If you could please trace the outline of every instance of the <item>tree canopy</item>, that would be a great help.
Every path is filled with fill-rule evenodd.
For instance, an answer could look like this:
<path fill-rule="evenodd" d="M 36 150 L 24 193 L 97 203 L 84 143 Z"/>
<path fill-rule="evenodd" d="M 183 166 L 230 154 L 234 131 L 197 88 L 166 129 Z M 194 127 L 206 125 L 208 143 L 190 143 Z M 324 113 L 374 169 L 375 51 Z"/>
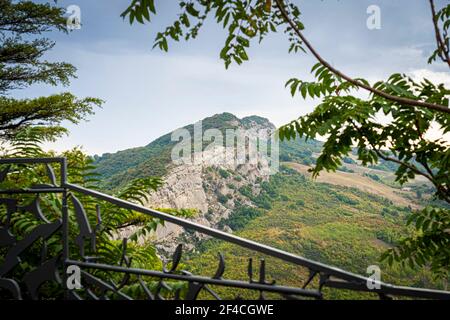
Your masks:
<path fill-rule="evenodd" d="M 51 127 L 55 136 L 67 130 L 58 125 L 64 120 L 76 123 L 92 113 L 93 107 L 101 105 L 101 100 L 94 98 L 86 98 L 80 99 L 69 93 L 62 93 L 34 99 L 17 99 L 10 97 L 12 90 L 24 89 L 34 84 L 63 85 L 68 85 L 71 78 L 75 77 L 76 68 L 71 64 L 64 62 L 51 62 L 44 59 L 44 55 L 54 47 L 55 43 L 42 35 L 51 31 L 67 32 L 65 13 L 64 9 L 52 4 L 41 4 L 25 1 L 0 0 L 0 138 L 13 138 L 19 130 L 31 125 L 46 127 L 45 132 L 49 134 Z"/>
<path fill-rule="evenodd" d="M 286 84 L 293 96 L 300 93 L 303 98 L 309 97 L 321 99 L 314 111 L 295 120 L 279 129 L 280 139 L 327 137 L 325 145 L 313 171 L 315 177 L 323 170 L 336 170 L 355 147 L 358 152 L 358 158 L 364 165 L 375 164 L 380 159 L 398 164 L 397 181 L 402 184 L 413 179 L 418 175 L 425 177 L 435 188 L 437 197 L 450 204 L 450 144 L 443 137 L 431 138 L 427 134 L 431 127 L 437 127 L 442 134 L 450 132 L 449 88 L 426 79 L 416 81 L 401 71 L 375 83 L 359 78 L 352 78 L 329 63 L 315 48 L 303 33 L 305 27 L 301 18 L 301 7 L 289 1 L 281 0 L 251 0 L 237 1 L 215 0 L 194 0 L 190 1 L 180 1 L 177 19 L 156 35 L 154 46 L 168 52 L 170 41 L 190 40 L 196 37 L 207 19 L 211 19 L 226 30 L 226 37 L 220 55 L 227 69 L 231 63 L 241 64 L 249 59 L 247 50 L 255 40 L 262 42 L 269 33 L 283 32 L 286 36 L 289 53 L 311 53 L 319 62 L 311 68 L 317 81 L 308 82 L 295 78 L 288 80 Z M 428 208 L 412 215 L 409 223 L 414 223 L 418 232 L 414 237 L 405 239 L 399 247 L 388 251 L 384 258 L 391 262 L 395 260 L 412 265 L 429 264 L 437 274 L 448 276 L 450 261 L 450 211 L 444 208 Z M 450 44 L 448 32 L 450 25 L 450 4 L 437 9 L 433 0 L 423 0 L 428 2 L 430 9 L 430 20 L 436 40 L 436 49 L 430 57 L 428 63 L 442 62 L 450 67 Z M 158 11 L 154 0 L 133 0 L 121 15 L 132 24 L 136 22 L 143 24 L 151 21 Z M 369 93 L 365 100 L 354 96 L 359 91 Z M 380 121 L 382 115 L 391 120 Z"/>
<path fill-rule="evenodd" d="M 0 142 L 7 142 L 7 148 L 0 148 L 2 158 L 35 158 L 66 157 L 68 164 L 68 181 L 95 190 L 98 182 L 93 159 L 78 148 L 66 151 L 60 154 L 42 149 L 42 143 L 47 140 L 51 140 L 68 131 L 62 125 L 63 121 L 77 123 L 93 113 L 95 106 L 101 106 L 102 100 L 95 98 L 78 98 L 69 92 L 65 92 L 43 97 L 24 99 L 18 99 L 11 97 L 14 90 L 25 89 L 34 84 L 61 85 L 68 85 L 70 80 L 75 77 L 76 68 L 67 62 L 50 62 L 42 58 L 56 43 L 42 36 L 45 32 L 55 31 L 67 32 L 65 11 L 54 4 L 37 4 L 30 1 L 0 0 Z M 90 224 L 96 226 L 95 254 L 102 262 L 111 264 L 126 263 L 128 267 L 155 269 L 162 269 L 162 263 L 152 243 L 139 244 L 137 240 L 156 230 L 164 221 L 140 214 L 131 210 L 120 208 L 110 203 L 94 201 L 91 197 L 80 195 L 76 197 L 82 202 Z M 47 183 L 49 178 L 45 176 L 46 169 L 39 165 L 29 166 L 13 165 L 0 165 L 4 180 L 0 179 L 0 189 L 26 189 L 41 184 Z M 115 197 L 144 205 L 148 204 L 150 192 L 155 191 L 163 183 L 159 177 L 147 176 L 130 181 L 114 193 Z M 22 205 L 39 200 L 49 219 L 60 219 L 63 205 L 60 194 L 51 193 L 47 195 L 13 195 Z M 7 207 L 0 206 L 0 221 L 6 222 L 19 237 L 23 237 L 32 232 L 38 223 L 35 217 L 23 212 L 19 213 L 9 222 Z M 31 262 L 41 260 L 43 250 L 33 248 L 26 253 L 26 262 L 11 273 L 11 278 L 20 278 L 35 268 Z M 51 237 L 45 249 L 46 255 L 55 256 L 61 255 L 62 234 L 58 233 Z M 165 213 L 191 218 L 196 212 L 190 209 L 157 208 Z M 62 297 L 64 292 L 61 288 L 45 287 L 41 293 L 45 298 L 53 299 Z M 133 292 L 144 299 L 146 294 L 136 286 L 138 279 L 134 278 L 122 289 L 128 293 Z M 108 273 L 99 275 L 106 280 L 118 283 L 123 280 L 120 275 Z M 76 221 L 69 219 L 69 232 L 74 240 L 79 230 Z M 125 228 L 134 228 L 130 237 L 130 242 L 120 239 L 120 231 Z M 81 250 L 70 240 L 69 245 L 74 256 L 82 257 Z M 69 216 L 74 216 L 74 205 L 69 203 Z M 6 255 L 8 248 L 0 248 L 0 255 Z M 172 289 L 166 289 L 172 293 L 178 288 L 176 282 Z M 0 298 L 4 298 L 5 293 L 0 291 Z M 129 255 L 124 263 L 125 251 Z M 152 281 L 146 285 L 153 285 Z"/>

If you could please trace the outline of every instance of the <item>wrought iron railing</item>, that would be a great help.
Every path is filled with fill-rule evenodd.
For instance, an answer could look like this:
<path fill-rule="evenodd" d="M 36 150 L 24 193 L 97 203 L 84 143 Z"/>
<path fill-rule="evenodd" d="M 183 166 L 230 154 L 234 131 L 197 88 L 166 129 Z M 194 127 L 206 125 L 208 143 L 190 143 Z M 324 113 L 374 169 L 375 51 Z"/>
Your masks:
<path fill-rule="evenodd" d="M 407 297 L 429 299 L 450 299 L 450 292 L 445 291 L 396 286 L 380 282 L 369 288 L 368 283 L 374 283 L 372 279 L 352 273 L 265 245 L 195 223 L 189 220 L 154 210 L 67 182 L 67 163 L 65 158 L 42 158 L 34 159 L 17 158 L 13 159 L 0 159 L 0 183 L 6 180 L 14 165 L 44 165 L 51 184 L 40 184 L 24 189 L 16 189 L 0 190 L 0 206 L 4 206 L 7 218 L 0 222 L 0 249 L 4 254 L 0 261 L 0 291 L 15 299 L 40 299 L 39 290 L 44 283 L 51 282 L 63 289 L 67 299 L 131 299 L 135 297 L 121 291 L 129 283 L 131 275 L 135 275 L 136 283 L 148 299 L 163 299 L 167 297 L 161 292 L 170 288 L 172 280 L 186 284 L 186 290 L 182 295 L 178 289 L 172 297 L 176 299 L 198 299 L 202 292 L 217 300 L 222 298 L 214 288 L 223 287 L 237 288 L 255 293 L 260 298 L 265 298 L 266 293 L 271 298 L 301 299 L 305 298 L 320 299 L 328 298 L 324 292 L 325 288 L 371 293 L 382 299 L 391 299 L 395 297 Z M 95 257 L 84 256 L 85 241 L 89 239 L 95 250 L 95 239 L 98 228 L 92 228 L 82 204 L 77 198 L 79 194 L 162 220 L 236 245 L 250 250 L 258 254 L 266 255 L 307 270 L 309 275 L 298 287 L 278 285 L 273 281 L 267 281 L 266 272 L 266 262 L 261 259 L 259 267 L 259 279 L 254 281 L 252 259 L 248 259 L 248 281 L 227 279 L 223 278 L 226 266 L 223 256 L 219 255 L 218 267 L 215 274 L 211 277 L 195 275 L 185 270 L 178 270 L 182 256 L 182 245 L 177 246 L 171 262 L 171 267 L 160 270 L 149 270 L 133 268 L 126 252 L 126 239 L 124 242 L 122 260 L 115 265 L 99 263 Z M 41 240 L 43 249 L 42 261 L 31 271 L 22 275 L 22 278 L 10 277 L 14 269 L 20 265 L 21 259 L 29 249 Z M 11 221 L 16 213 L 26 211 L 33 214 L 41 223 L 25 236 L 17 239 L 11 227 Z M 61 217 L 53 221 L 48 221 L 40 206 L 39 197 L 47 193 L 61 194 Z M 66 275 L 65 271 L 68 266 L 77 266 L 81 269 L 82 290 L 68 289 L 65 280 Z M 46 258 L 46 241 L 59 231 L 62 235 L 61 255 Z M 71 202 L 78 227 L 78 236 L 74 239 L 69 239 L 69 202 Z M 123 275 L 119 284 L 94 274 L 93 270 Z M 17 195 L 32 194 L 37 196 L 31 203 L 21 206 Z M 73 241 L 79 249 L 81 258 L 75 259 L 70 251 L 69 241 Z M 60 182 L 58 182 L 52 165 L 59 165 Z M 156 279 L 156 285 L 150 288 L 145 278 Z"/>

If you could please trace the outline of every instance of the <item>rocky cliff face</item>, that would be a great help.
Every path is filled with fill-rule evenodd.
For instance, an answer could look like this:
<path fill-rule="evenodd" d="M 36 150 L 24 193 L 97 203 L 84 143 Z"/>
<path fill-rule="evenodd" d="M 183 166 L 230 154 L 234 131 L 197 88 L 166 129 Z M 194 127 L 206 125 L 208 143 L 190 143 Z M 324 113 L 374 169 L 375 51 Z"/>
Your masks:
<path fill-rule="evenodd" d="M 169 164 L 168 172 L 164 177 L 164 184 L 158 191 L 151 194 L 147 206 L 153 208 L 195 209 L 197 213 L 193 221 L 209 227 L 218 228 L 221 219 L 227 219 L 235 207 L 237 203 L 248 206 L 254 206 L 251 200 L 239 192 L 240 187 L 249 186 L 255 196 L 259 194 L 261 182 L 268 180 L 270 171 L 268 159 L 261 155 L 257 156 L 257 161 L 245 161 L 237 166 L 236 155 L 225 162 L 224 153 L 229 152 L 234 153 L 235 149 L 222 146 L 215 146 L 202 152 L 202 161 L 177 165 Z M 171 252 L 177 244 L 180 237 L 184 238 L 182 243 L 187 244 L 187 249 L 192 249 L 196 241 L 206 236 L 196 233 L 186 233 L 183 228 L 173 224 L 167 223 L 162 227 L 158 227 L 157 231 L 150 236 L 151 240 L 157 242 L 157 246 L 164 252 Z M 247 136 L 256 137 L 265 130 L 270 131 L 276 129 L 268 120 L 258 117 L 249 117 L 241 119 L 232 119 L 227 123 L 233 128 L 247 130 Z M 133 228 L 122 231 L 120 236 L 126 236 L 133 232 Z M 228 232 L 233 232 L 228 226 L 222 228 Z M 149 241 L 149 237 L 138 240 L 141 241 Z"/>

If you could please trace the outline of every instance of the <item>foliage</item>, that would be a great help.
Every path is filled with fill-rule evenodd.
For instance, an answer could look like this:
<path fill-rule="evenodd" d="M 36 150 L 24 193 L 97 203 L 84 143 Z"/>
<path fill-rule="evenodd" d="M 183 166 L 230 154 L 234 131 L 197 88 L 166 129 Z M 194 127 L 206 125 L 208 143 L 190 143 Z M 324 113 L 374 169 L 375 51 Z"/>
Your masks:
<path fill-rule="evenodd" d="M 294 78 L 287 82 L 293 96 L 299 91 L 303 97 L 321 98 L 322 102 L 309 114 L 281 128 L 280 138 L 289 140 L 298 136 L 310 139 L 326 135 L 327 140 L 313 170 L 315 177 L 323 170 L 337 170 L 341 164 L 341 160 L 352 152 L 352 147 L 357 144 L 358 158 L 364 165 L 374 165 L 381 159 L 398 164 L 397 181 L 402 184 L 413 179 L 417 175 L 422 175 L 432 182 L 436 189 L 436 196 L 450 203 L 450 149 L 443 139 L 427 139 L 426 134 L 432 124 L 437 123 L 444 134 L 450 131 L 450 113 L 448 97 L 450 91 L 441 84 L 434 84 L 426 78 L 418 82 L 403 74 L 394 74 L 385 81 L 380 81 L 372 85 L 367 80 L 359 78 L 353 79 L 334 67 L 321 56 L 304 35 L 300 8 L 295 4 L 281 0 L 251 0 L 245 1 L 197 0 L 188 2 L 180 1 L 178 18 L 164 30 L 157 33 L 154 46 L 168 52 L 169 40 L 177 41 L 196 38 L 206 19 L 211 16 L 217 24 L 225 29 L 227 36 L 220 55 L 227 69 L 232 62 L 239 64 L 249 59 L 247 51 L 254 39 L 261 41 L 270 33 L 275 33 L 280 29 L 288 35 L 289 52 L 309 51 L 319 62 L 312 69 L 316 78 L 316 82 L 308 82 Z M 450 66 L 450 48 L 448 34 L 450 23 L 450 4 L 436 11 L 434 0 L 430 0 L 434 30 L 437 42 L 437 48 L 430 58 L 429 64 L 439 59 Z M 129 18 L 130 23 L 136 21 L 143 24 L 151 21 L 156 12 L 154 0 L 139 1 L 133 0 L 121 16 Z M 359 91 L 370 92 L 368 99 L 357 98 L 353 95 Z M 392 120 L 383 122 L 378 120 L 381 113 Z M 287 160 L 290 155 L 283 155 Z"/>
<path fill-rule="evenodd" d="M 368 165 L 368 168 L 380 170 L 385 171 L 394 171 L 394 172 L 398 169 L 399 165 L 397 163 L 389 161 L 387 161 L 383 159 L 379 159 L 378 163 L 373 165 Z"/>
<path fill-rule="evenodd" d="M 347 94 L 356 87 L 333 77 L 323 66 L 315 65 L 318 82 L 306 84 L 295 80 L 291 81 L 291 85 L 306 95 L 305 86 L 309 89 L 308 94 L 322 96 L 324 101 L 311 113 L 280 129 L 280 135 L 288 139 L 296 136 L 312 138 L 318 135 L 330 135 L 312 172 L 317 176 L 321 170 L 336 170 L 341 164 L 341 159 L 351 153 L 353 144 L 357 145 L 358 159 L 365 165 L 375 165 L 380 159 L 397 164 L 396 181 L 403 184 L 414 179 L 417 175 L 424 176 L 434 185 L 436 197 L 450 203 L 450 148 L 444 139 L 439 138 L 432 140 L 426 137 L 426 133 L 432 124 L 437 123 L 445 133 L 450 131 L 450 118 L 446 114 L 418 108 L 413 109 L 389 102 L 373 95 L 367 101 Z M 448 90 L 442 85 L 436 86 L 426 79 L 419 83 L 404 75 L 397 74 L 390 77 L 387 82 L 379 82 L 374 86 L 409 97 L 416 95 L 428 101 L 437 101 L 448 106 Z M 448 266 L 441 264 L 437 268 L 434 257 L 436 248 L 432 242 L 421 242 L 423 255 L 419 256 L 425 260 L 416 259 L 413 251 L 405 249 L 408 243 L 417 243 L 415 238 L 404 239 L 399 249 L 404 254 L 391 254 L 395 251 L 389 251 L 391 260 L 404 262 L 409 261 L 410 265 L 417 264 L 419 267 L 426 263 L 434 264 L 433 270 L 444 276 L 448 271 Z M 447 240 L 447 234 L 430 229 L 429 234 L 434 234 L 434 241 L 444 244 Z M 383 123 L 378 120 L 380 112 L 392 118 L 391 122 Z M 441 252 L 440 262 L 449 262 L 450 256 L 446 250 Z M 450 211 L 442 209 L 443 219 L 450 219 Z M 428 210 L 422 210 L 418 215 L 427 214 Z M 378 176 L 370 175 L 370 178 L 379 180 Z M 443 258 L 447 254 L 447 259 Z"/>
<path fill-rule="evenodd" d="M 345 157 L 342 159 L 344 163 L 351 164 L 356 164 L 356 163 L 352 158 L 348 157 Z"/>
<path fill-rule="evenodd" d="M 408 225 L 414 225 L 416 232 L 414 236 L 401 240 L 396 248 L 393 248 L 384 253 L 383 258 L 391 264 L 396 260 L 401 261 L 404 265 L 407 263 L 412 267 L 417 266 L 421 267 L 425 266 L 429 266 L 436 275 L 444 279 L 450 279 L 450 272 L 449 268 L 450 262 L 450 213 L 448 209 L 429 207 L 423 210 L 415 212 L 408 217 Z"/>
<path fill-rule="evenodd" d="M 123 257 L 123 243 L 119 233 L 120 229 L 127 227 L 135 227 L 135 231 L 127 245 L 127 255 L 132 261 L 131 267 L 153 269 L 162 269 L 162 264 L 152 244 L 148 242 L 144 244 L 138 244 L 137 240 L 155 229 L 164 222 L 152 217 L 140 214 L 131 210 L 118 207 L 108 202 L 97 201 L 90 197 L 82 194 L 76 194 L 84 208 L 91 226 L 97 226 L 95 255 L 103 263 L 115 265 L 119 264 Z M 68 162 L 68 179 L 70 183 L 74 183 L 87 188 L 94 189 L 97 182 L 97 176 L 92 158 L 86 155 L 78 148 L 60 154 L 66 158 Z M 52 157 L 56 154 L 44 152 L 40 147 L 42 136 L 39 128 L 30 127 L 24 130 L 10 142 L 8 153 L 3 157 Z M 41 166 L 30 166 L 16 165 L 0 188 L 25 188 L 37 184 L 48 183 L 45 169 Z M 151 177 L 135 179 L 125 187 L 113 195 L 121 199 L 134 202 L 143 205 L 148 201 L 149 192 L 158 188 L 162 183 L 161 178 Z M 41 206 L 46 217 L 50 221 L 61 218 L 62 200 L 59 194 L 47 194 L 40 197 Z M 19 212 L 12 217 L 11 226 L 16 236 L 22 237 L 29 233 L 38 223 L 34 216 Z M 22 256 L 24 262 L 19 266 L 17 273 L 22 274 L 33 269 L 32 262 L 39 260 L 41 249 L 34 248 Z M 48 256 L 57 256 L 61 251 L 61 234 L 57 233 L 48 242 Z M 70 238 L 75 239 L 79 232 L 72 205 L 69 200 L 69 216 L 70 220 L 69 229 Z M 158 209 L 170 214 L 186 217 L 192 217 L 195 211 L 191 210 Z M 96 276 L 119 283 L 121 279 L 119 274 L 94 271 Z M 71 239 L 70 243 L 71 258 L 81 258 L 79 249 L 75 244 Z M 50 291 L 43 293 L 45 297 L 56 298 L 62 293 L 54 288 Z M 21 196 L 17 199 L 23 204 L 28 204 L 35 196 Z M 6 210 L 2 206 L 0 210 L 0 221 L 5 224 Z M 132 288 L 138 279 L 132 278 L 130 288 L 124 288 L 125 291 Z M 86 245 L 86 253 L 90 253 L 92 248 Z M 101 224 L 98 220 L 98 212 L 101 212 Z"/>
<path fill-rule="evenodd" d="M 0 97 L 0 135 L 9 137 L 13 134 L 18 134 L 19 129 L 31 125 L 50 126 L 57 136 L 68 131 L 64 128 L 57 125 L 63 121 L 67 121 L 78 124 L 81 120 L 85 120 L 87 115 L 93 114 L 92 107 L 95 105 L 99 106 L 102 102 L 98 99 L 92 98 L 79 99 L 69 93 L 63 93 L 46 97 L 42 97 L 31 99 L 25 99 L 19 100 L 12 98 Z"/>
<path fill-rule="evenodd" d="M 225 225 L 230 227 L 234 231 L 242 229 L 252 220 L 262 215 L 263 213 L 261 209 L 245 206 L 239 206 L 235 208 L 228 218 L 220 221 L 219 227 L 223 228 Z"/>
<path fill-rule="evenodd" d="M 229 177 L 230 175 L 230 174 L 227 170 L 220 168 L 219 169 L 219 175 L 223 178 L 225 179 Z"/>
<path fill-rule="evenodd" d="M 271 32 L 275 32 L 277 27 L 283 24 L 283 19 L 272 7 L 272 1 L 261 0 L 255 1 L 225 1 L 221 0 L 207 1 L 200 0 L 191 2 L 179 1 L 180 12 L 177 19 L 163 31 L 156 34 L 154 45 L 164 51 L 168 51 L 168 40 L 176 41 L 193 39 L 197 37 L 198 33 L 208 16 L 214 16 L 214 20 L 229 32 L 223 47 L 220 53 L 220 57 L 227 67 L 233 62 L 240 64 L 248 59 L 247 51 L 252 40 L 256 38 L 261 41 Z M 122 14 L 123 18 L 128 17 L 131 24 L 135 21 L 142 23 L 151 20 L 151 15 L 156 13 L 154 0 L 141 1 L 133 0 L 130 5 Z M 285 25 L 284 32 L 292 37 L 290 51 L 304 50 L 300 42 L 293 37 L 292 29 Z M 289 5 L 295 18 L 299 18 L 300 12 L 295 5 Z M 298 26 L 302 27 L 301 21 L 296 20 Z"/>
<path fill-rule="evenodd" d="M 432 141 L 426 138 L 425 134 L 433 123 L 438 123 L 445 133 L 450 131 L 450 119 L 446 114 L 420 109 L 415 110 L 401 105 L 389 103 L 373 94 L 368 101 L 348 95 L 351 90 L 357 89 L 354 85 L 337 78 L 318 63 L 313 67 L 318 83 L 306 83 L 292 78 L 289 83 L 294 89 L 294 93 L 299 90 L 305 95 L 322 97 L 323 101 L 313 112 L 280 129 L 280 137 L 290 139 L 297 136 L 309 138 L 327 134 L 329 137 L 312 173 L 317 176 L 321 170 L 336 170 L 341 163 L 341 159 L 351 153 L 353 144 L 358 146 L 358 158 L 363 165 L 376 164 L 379 158 L 399 164 L 396 174 L 398 182 L 403 183 L 413 179 L 417 175 L 422 175 L 434 183 L 440 198 L 448 198 L 449 186 L 450 150 L 443 139 L 439 138 Z M 449 91 L 442 85 L 436 86 L 426 80 L 419 83 L 405 75 L 395 74 L 386 82 L 379 82 L 374 86 L 382 88 L 389 92 L 394 91 L 406 96 L 412 96 L 416 93 L 427 101 L 437 101 L 447 105 Z M 391 116 L 393 120 L 385 124 L 381 123 L 377 117 L 381 111 L 386 116 Z"/>
<path fill-rule="evenodd" d="M 259 208 L 266 209 L 270 209 L 271 207 L 271 197 L 275 197 L 276 195 L 272 189 L 265 183 L 261 183 L 262 190 L 257 194 L 255 194 L 253 190 L 251 185 L 247 185 L 240 187 L 238 191 L 244 196 L 248 198 Z"/>
<path fill-rule="evenodd" d="M 299 138 L 288 141 L 289 140 L 285 140 L 280 142 L 279 147 L 280 161 L 293 161 L 301 163 L 308 165 L 315 163 L 315 158 L 314 154 L 320 153 L 323 144 L 319 141 L 313 139 L 309 140 Z"/>
<path fill-rule="evenodd" d="M 439 58 L 450 66 L 450 38 L 448 33 L 450 26 L 450 5 L 445 6 L 436 12 L 436 9 L 433 1 L 430 1 L 431 8 L 433 17 L 433 21 L 435 29 L 436 36 L 437 48 L 429 58 L 428 63 L 431 63 L 435 61 Z M 442 26 L 439 25 L 442 24 Z"/>
<path fill-rule="evenodd" d="M 381 180 L 381 179 L 377 174 L 365 173 L 364 175 L 375 181 L 380 182 Z"/>
<path fill-rule="evenodd" d="M 236 1 L 212 0 L 198 0 L 189 2 L 179 1 L 179 13 L 175 21 L 164 30 L 157 33 L 154 43 L 154 47 L 158 47 L 164 51 L 168 51 L 168 40 L 177 41 L 194 39 L 209 16 L 226 31 L 227 37 L 220 53 L 220 57 L 227 67 L 233 62 L 240 64 L 249 59 L 247 51 L 253 41 L 257 39 L 260 43 L 269 33 L 275 33 L 281 29 L 288 35 L 289 47 L 289 52 L 296 52 L 309 50 L 324 68 L 353 85 L 389 101 L 403 104 L 410 107 L 416 106 L 445 113 L 450 113 L 447 105 L 408 97 L 403 97 L 397 93 L 388 92 L 380 88 L 373 87 L 362 79 L 353 79 L 336 69 L 320 55 L 303 34 L 304 26 L 300 19 L 301 13 L 299 6 L 284 0 L 254 0 Z M 450 63 L 447 36 L 450 4 L 435 13 L 434 0 L 430 0 L 430 4 L 433 10 L 433 19 L 438 47 L 438 54 L 444 62 Z M 152 15 L 156 15 L 155 0 L 132 0 L 130 4 L 121 15 L 124 18 L 128 17 L 131 25 L 135 21 L 143 24 L 151 21 Z M 443 22 L 442 30 L 438 22 L 440 17 Z"/>
<path fill-rule="evenodd" d="M 228 197 L 222 194 L 218 194 L 217 197 L 218 200 L 221 204 L 225 205 L 228 201 L 229 200 Z"/>
<path fill-rule="evenodd" d="M 388 202 L 383 198 L 355 189 L 312 181 L 292 170 L 285 169 L 265 182 L 265 188 L 274 192 L 278 196 L 271 198 L 271 210 L 254 209 L 236 209 L 225 224 L 233 223 L 236 235 L 284 250 L 313 260 L 331 265 L 366 276 L 366 270 L 369 265 L 379 265 L 382 271 L 381 281 L 400 285 L 444 289 L 446 284 L 436 279 L 427 266 L 416 267 L 412 269 L 409 265 L 402 267 L 395 265 L 390 266 L 388 261 L 380 261 L 380 257 L 386 249 L 398 244 L 404 238 L 414 233 L 413 229 L 405 226 L 405 221 L 412 213 L 410 209 L 398 207 Z M 188 264 L 193 272 L 210 273 L 214 272 L 216 266 L 214 257 L 220 252 L 224 254 L 227 267 L 224 277 L 231 278 L 246 279 L 246 265 L 248 257 L 266 259 L 266 274 L 282 285 L 302 285 L 309 275 L 305 269 L 218 240 L 205 240 L 198 245 L 200 252 L 192 257 Z M 359 293 L 351 293 L 339 290 L 326 291 L 327 297 L 338 299 L 361 299 L 378 297 Z M 223 288 L 220 293 L 231 297 L 231 291 Z M 242 297 L 258 298 L 247 293 L 242 292 Z M 251 216 L 250 210 L 256 214 Z"/>
<path fill-rule="evenodd" d="M 354 170 L 353 169 L 349 169 L 349 168 L 345 166 L 342 166 L 338 168 L 338 170 L 343 172 L 354 173 Z"/>
<path fill-rule="evenodd" d="M 58 8 L 49 4 L 37 4 L 30 1 L 20 1 L 2 0 L 0 3 L 0 32 L 2 36 L 2 42 L 0 53 L 1 73 L 0 82 L 0 94 L 4 94 L 6 91 L 25 87 L 35 83 L 43 83 L 55 85 L 59 83 L 67 84 L 70 77 L 74 76 L 75 68 L 69 64 L 65 63 L 52 63 L 40 60 L 46 51 L 50 50 L 55 44 L 48 39 L 44 38 L 34 39 L 29 38 L 53 30 L 67 32 L 66 27 L 66 21 L 63 8 Z"/>
<path fill-rule="evenodd" d="M 70 64 L 62 62 L 51 62 L 44 60 L 44 56 L 54 47 L 55 43 L 41 36 L 43 33 L 55 30 L 67 33 L 64 9 L 50 4 L 38 4 L 31 1 L 20 0 L 22 1 L 2 0 L 0 6 L 0 138 L 10 138 L 23 128 L 32 125 L 38 125 L 51 127 L 56 137 L 67 130 L 58 125 L 65 120 L 76 123 L 92 113 L 93 107 L 101 105 L 102 100 L 94 98 L 79 99 L 69 93 L 64 93 L 31 99 L 17 99 L 7 97 L 8 92 L 15 89 L 22 89 L 34 84 L 63 85 L 68 85 L 71 78 L 75 77 L 75 67 Z"/>

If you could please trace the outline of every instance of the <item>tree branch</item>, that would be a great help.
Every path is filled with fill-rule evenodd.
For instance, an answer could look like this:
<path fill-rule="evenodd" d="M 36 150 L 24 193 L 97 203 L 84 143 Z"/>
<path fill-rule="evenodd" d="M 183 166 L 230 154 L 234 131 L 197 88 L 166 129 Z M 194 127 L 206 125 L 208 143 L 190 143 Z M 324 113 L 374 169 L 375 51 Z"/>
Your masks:
<path fill-rule="evenodd" d="M 437 18 L 435 7 L 434 0 L 429 0 L 431 9 L 433 23 L 436 37 L 436 39 L 438 50 L 439 55 L 442 60 L 450 66 L 450 58 L 449 49 L 444 42 L 442 38 L 438 24 L 438 16 Z"/>
<path fill-rule="evenodd" d="M 133 221 L 126 223 L 122 225 L 117 226 L 115 229 L 123 229 L 131 226 L 135 226 L 143 223 L 142 222 L 142 221 L 137 220 L 133 220 Z"/>
<path fill-rule="evenodd" d="M 285 9 L 283 4 L 283 0 L 275 0 L 276 4 L 285 20 L 291 27 L 318 61 L 333 73 L 338 76 L 344 79 L 350 83 L 361 88 L 386 99 L 400 104 L 409 106 L 414 107 L 422 107 L 441 112 L 450 113 L 450 107 L 436 104 L 395 96 L 374 88 L 365 84 L 346 75 L 335 68 L 323 58 L 321 56 L 314 48 L 311 44 L 302 33 L 296 24 L 292 20 L 289 16 Z"/>
<path fill-rule="evenodd" d="M 382 153 L 379 148 L 376 148 L 374 144 L 368 138 L 367 141 L 371 147 L 373 151 L 377 154 L 378 157 L 384 160 L 396 163 L 404 166 L 409 169 L 416 174 L 424 177 L 430 181 L 435 187 L 437 191 L 442 197 L 446 201 L 450 204 L 450 197 L 448 194 L 448 189 L 438 184 L 435 180 L 435 178 L 431 170 L 428 166 L 421 163 L 427 171 L 427 173 L 421 171 L 415 166 L 406 162 L 387 156 Z M 360 139 L 367 136 L 362 132 L 360 126 L 359 128 L 351 119 L 349 122 L 358 133 L 359 133 Z"/>
<path fill-rule="evenodd" d="M 381 158 L 386 161 L 391 161 L 404 166 L 408 168 L 415 173 L 419 175 L 421 175 L 427 178 L 436 188 L 438 192 L 446 201 L 446 202 L 450 203 L 450 198 L 447 194 L 446 188 L 444 188 L 435 182 L 434 178 L 432 176 L 421 171 L 414 166 L 391 157 L 386 156 L 380 151 L 376 149 L 374 149 L 374 150 L 380 158 Z"/>

